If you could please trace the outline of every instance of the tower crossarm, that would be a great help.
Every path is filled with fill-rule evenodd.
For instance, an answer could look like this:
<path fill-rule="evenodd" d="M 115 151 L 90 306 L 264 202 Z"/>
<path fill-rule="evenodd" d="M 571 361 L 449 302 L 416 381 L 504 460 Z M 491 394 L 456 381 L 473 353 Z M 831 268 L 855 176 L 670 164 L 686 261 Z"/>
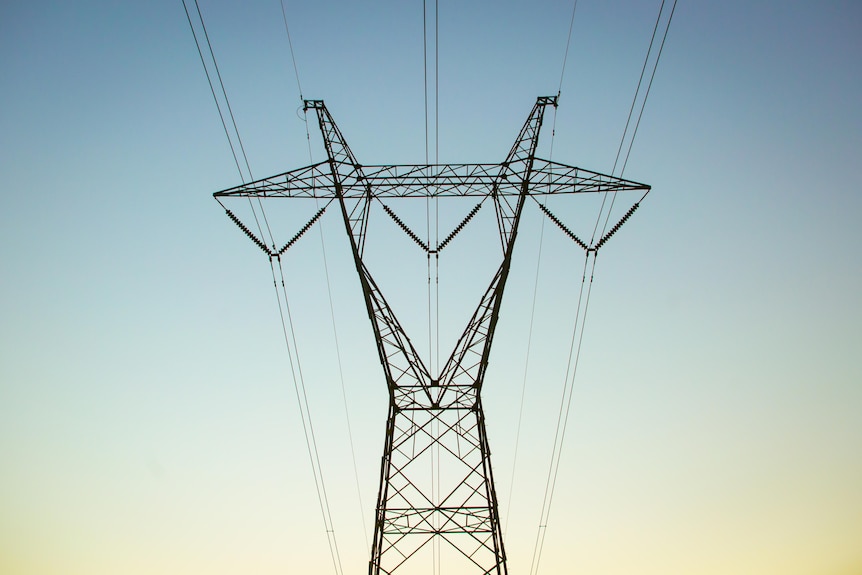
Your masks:
<path fill-rule="evenodd" d="M 522 192 L 518 175 L 503 169 L 504 163 L 466 164 L 368 165 L 361 167 L 363 178 L 352 185 L 341 181 L 341 192 L 346 199 L 360 199 L 371 195 L 378 198 L 487 197 L 494 191 L 499 196 L 519 196 Z M 527 188 L 527 195 L 594 193 L 602 192 L 649 191 L 648 185 L 536 157 L 533 161 Z M 333 199 L 337 194 L 329 162 L 325 161 L 215 193 L 214 197 L 231 197 Z M 514 180 L 514 185 L 506 185 L 510 178 Z"/>
<path fill-rule="evenodd" d="M 539 158 L 535 158 L 532 169 L 529 190 L 529 195 L 570 194 L 639 191 L 647 192 L 652 188 L 648 185 L 604 174 Z"/>
<path fill-rule="evenodd" d="M 336 197 L 336 188 L 334 184 L 331 168 L 328 161 L 317 163 L 220 191 L 213 194 L 215 198 L 243 197 L 260 198 L 288 198 L 331 199 Z"/>

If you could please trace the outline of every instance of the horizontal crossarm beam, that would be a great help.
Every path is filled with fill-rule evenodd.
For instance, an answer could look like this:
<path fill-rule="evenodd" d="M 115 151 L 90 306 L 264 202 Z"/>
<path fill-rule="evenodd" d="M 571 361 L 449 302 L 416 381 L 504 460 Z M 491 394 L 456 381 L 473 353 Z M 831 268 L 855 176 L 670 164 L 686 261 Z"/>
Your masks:
<path fill-rule="evenodd" d="M 345 198 L 367 198 L 369 185 L 373 196 L 378 198 L 397 197 L 484 197 L 490 195 L 495 183 L 499 183 L 502 164 L 491 164 L 389 165 L 362 166 L 363 176 L 355 185 L 342 185 Z M 528 184 L 527 195 L 566 194 L 633 191 L 649 192 L 649 185 L 535 157 Z M 336 197 L 335 185 L 328 162 L 322 162 L 215 193 L 214 197 L 257 197 L 327 199 Z M 518 186 L 499 186 L 497 193 L 501 195 L 519 195 L 522 189 Z"/>

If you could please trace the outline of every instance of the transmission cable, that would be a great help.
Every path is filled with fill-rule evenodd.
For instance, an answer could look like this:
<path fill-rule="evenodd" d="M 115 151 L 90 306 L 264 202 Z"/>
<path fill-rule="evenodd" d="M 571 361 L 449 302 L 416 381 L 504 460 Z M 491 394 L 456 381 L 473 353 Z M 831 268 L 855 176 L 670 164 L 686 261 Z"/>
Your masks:
<path fill-rule="evenodd" d="M 182 0 L 185 12 L 196 46 L 203 68 L 205 72 L 212 95 L 219 114 L 220 119 L 237 169 L 241 180 L 245 181 L 244 175 L 240 166 L 233 142 L 229 134 L 227 124 L 214 88 L 212 80 L 202 52 L 201 47 L 190 16 L 185 0 Z"/>
<path fill-rule="evenodd" d="M 234 130 L 248 172 L 249 182 L 254 180 L 246 153 L 239 133 L 234 115 L 228 99 L 214 52 L 212 47 L 201 11 L 199 5 L 198 0 L 194 0 L 197 12 L 199 17 L 206 42 L 211 55 L 218 80 L 221 90 L 224 95 L 225 101 Z M 185 0 L 183 1 L 185 6 Z"/>
<path fill-rule="evenodd" d="M 366 548 L 370 550 L 370 546 L 364 512 L 362 494 L 355 449 L 355 442 L 353 437 L 349 406 L 347 396 L 340 342 L 337 327 L 325 239 L 324 227 L 322 225 L 318 227 L 324 272 L 326 282 L 331 324 L 336 354 L 338 372 L 346 423 L 355 483 L 359 506 L 360 517 Z M 284 0 L 280 0 L 282 17 L 287 38 L 294 73 L 301 103 L 304 107 L 304 98 L 293 44 L 289 29 Z M 307 118 L 307 113 L 303 113 L 310 165 L 315 163 L 310 142 L 310 135 Z M 315 204 L 319 209 L 319 200 L 315 195 Z"/>
<path fill-rule="evenodd" d="M 280 256 L 270 258 L 270 266 L 280 314 L 284 339 L 287 350 L 308 451 L 327 537 L 336 575 L 344 575 L 334 531 L 329 503 L 327 498 L 313 426 L 302 374 L 295 334 L 291 317 Z M 200 42 L 186 4 L 186 0 L 182 0 L 184 8 L 213 97 L 241 179 L 245 184 L 253 180 L 252 172 L 218 66 L 216 57 L 209 38 L 198 1 L 195 0 L 195 6 L 211 60 L 219 82 L 220 90 L 230 117 L 233 130 L 243 157 L 248 176 L 247 180 L 241 168 L 225 117 L 218 100 L 210 72 L 204 58 Z M 273 249 L 275 249 L 275 241 L 259 196 L 258 203 Z M 250 195 L 248 201 L 258 229 L 259 236 L 263 239 L 263 231 Z M 284 300 L 284 308 L 282 308 L 282 297 L 279 293 L 274 262 L 277 258 Z M 292 336 L 288 338 L 288 324 Z M 291 351 L 291 338 L 293 343 L 293 351 Z"/>
<path fill-rule="evenodd" d="M 284 339 L 287 348 L 297 401 L 299 405 L 308 454 L 310 459 L 320 506 L 324 519 L 326 532 L 333 564 L 337 575 L 343 575 L 343 569 L 339 552 L 328 498 L 323 477 L 323 473 L 301 364 L 294 326 L 284 279 L 283 267 L 280 258 L 270 258 L 270 265 L 277 298 Z M 276 278 L 274 261 L 277 261 L 281 283 L 281 296 L 279 293 L 278 282 Z"/>
<path fill-rule="evenodd" d="M 241 168 L 234 144 L 221 105 L 217 96 L 210 72 L 205 60 L 199 39 L 193 23 L 185 0 L 182 0 L 184 9 L 196 46 L 219 116 L 227 140 L 239 174 L 240 178 L 243 183 L 247 183 L 246 177 Z M 259 219 L 250 198 L 249 203 L 259 233 L 259 237 L 264 238 Z M 209 56 L 215 64 L 215 57 L 207 35 L 207 44 L 209 48 Z M 199 7 L 196 2 L 198 19 L 203 26 L 203 19 Z M 222 83 L 222 92 L 226 98 L 223 85 Z"/>
<path fill-rule="evenodd" d="M 346 423 L 355 483 L 359 505 L 360 516 L 366 549 L 371 549 L 368 537 L 367 526 L 364 513 L 362 492 L 359 477 L 355 446 L 345 382 L 342 355 L 336 320 L 326 246 L 324 228 L 320 226 L 319 231 L 322 259 L 326 283 L 332 331 L 334 340 L 339 379 Z M 310 143 L 310 138 L 306 121 L 306 133 L 309 144 L 309 154 L 310 164 L 314 164 Z M 319 206 L 319 199 L 315 197 L 315 203 Z"/>
<path fill-rule="evenodd" d="M 432 266 L 430 251 L 428 253 L 428 368 L 439 377 L 440 368 L 440 198 L 435 195 L 433 201 L 426 195 L 425 208 L 426 232 L 428 236 L 428 246 L 434 246 L 434 262 Z M 440 0 L 434 0 L 434 157 L 433 164 L 429 163 L 430 157 L 428 66 L 428 2 L 422 0 L 422 46 L 425 95 L 425 160 L 429 177 L 433 178 L 436 174 L 440 160 Z M 431 449 L 431 499 L 436 502 L 440 494 L 440 422 L 436 418 L 430 422 L 434 443 Z M 440 540 L 436 537 L 431 540 L 431 575 L 439 575 L 442 569 Z M 439 516 L 435 513 L 432 517 L 432 528 L 437 529 L 441 528 Z M 434 237 L 432 242 L 431 234 L 432 204 L 434 212 Z M 434 271 L 433 286 L 431 275 L 433 266 Z"/>
<path fill-rule="evenodd" d="M 422 5 L 423 74 L 424 126 L 425 168 L 429 177 L 433 175 L 433 169 L 429 163 L 429 110 L 428 77 L 427 1 L 423 0 Z M 434 372 L 434 340 L 432 318 L 432 256 L 430 249 L 426 254 L 427 304 L 428 336 L 428 360 L 429 370 Z M 425 201 L 427 246 L 432 246 L 431 227 L 431 203 L 430 196 L 426 195 Z M 431 471 L 431 500 L 435 501 L 435 484 L 434 480 L 435 470 L 434 451 L 432 446 L 430 463 Z M 437 564 L 436 539 L 432 541 L 432 575 L 437 575 Z M 436 518 L 432 515 L 432 528 L 437 529 Z M 433 440 L 434 430 L 432 421 L 431 435 Z"/>
<path fill-rule="evenodd" d="M 544 241 L 544 230 L 545 218 L 541 218 L 534 282 L 533 285 L 530 318 L 527 337 L 526 353 L 519 405 L 514 451 L 507 506 L 507 515 L 503 531 L 508 532 L 508 526 L 511 513 L 519 449 L 528 375 L 532 346 L 532 339 Z M 557 96 L 558 102 L 560 97 L 571 43 L 574 22 L 578 0 L 574 0 L 573 6 L 561 70 Z M 556 128 L 558 105 L 554 106 L 549 155 L 549 160 L 553 161 L 553 154 Z M 543 205 L 547 204 L 550 194 L 542 198 Z M 550 190 L 550 175 L 548 183 Z"/>
<path fill-rule="evenodd" d="M 358 468 L 349 407 L 347 396 L 340 342 L 338 333 L 328 260 L 326 246 L 324 227 L 320 226 L 319 231 L 322 259 L 326 283 L 332 331 L 334 340 L 339 379 L 346 423 L 355 483 L 359 505 L 359 509 L 366 549 L 371 549 L 369 541 L 363 506 L 363 500 Z M 305 120 L 307 141 L 309 142 L 309 156 L 310 164 L 314 164 L 310 143 L 307 121 Z M 315 203 L 319 206 L 319 199 L 315 197 Z"/>
<path fill-rule="evenodd" d="M 558 91 L 558 97 L 560 95 L 568 58 L 572 36 L 573 28 L 578 0 L 574 0 L 573 6 L 565 51 L 562 66 Z"/>
<path fill-rule="evenodd" d="M 645 93 L 643 97 L 633 131 L 631 135 L 619 174 L 619 178 L 623 176 L 646 104 L 663 50 L 678 0 L 674 0 L 664 31 L 657 55 L 655 59 Z M 665 0 L 662 0 L 650 42 L 630 109 L 611 172 L 614 176 L 628 133 L 630 124 L 636 104 L 639 98 L 641 88 L 665 7 Z M 600 237 L 605 235 L 616 197 L 615 193 L 607 212 Z M 601 211 L 594 230 L 593 239 L 595 239 L 595 235 L 601 215 Z M 607 196 L 607 191 L 603 197 L 602 210 Z"/>
<path fill-rule="evenodd" d="M 435 123 L 434 141 L 435 145 L 435 164 L 439 165 L 439 74 L 439 0 L 434 0 L 435 8 L 434 22 L 435 36 L 435 79 L 434 83 L 435 93 L 435 111 L 434 115 Z M 435 293 L 436 301 L 435 305 L 436 317 L 435 323 L 436 343 L 436 371 L 439 375 L 440 362 L 440 280 L 439 253 L 435 253 Z M 435 454 L 437 462 L 436 469 L 436 489 L 438 498 L 440 494 L 440 448 L 439 439 L 440 421 L 435 419 L 435 437 L 439 438 L 435 445 Z M 434 200 L 435 218 L 435 244 L 439 244 L 439 226 L 440 216 L 439 199 L 436 195 Z M 441 555 L 441 543 L 438 539 L 436 553 L 437 575 L 442 572 Z M 439 517 L 437 517 L 438 527 L 439 528 Z"/>
<path fill-rule="evenodd" d="M 663 50 L 677 3 L 677 0 L 674 1 L 662 39 L 653 69 L 650 78 L 637 120 L 620 173 L 620 178 L 625 170 L 636 134 L 639 126 L 656 72 Z"/>
<path fill-rule="evenodd" d="M 427 1 L 423 0 L 422 6 L 423 14 L 422 24 L 423 28 L 423 54 L 424 118 L 424 147 L 425 169 L 428 176 L 434 175 L 430 165 L 429 144 L 429 115 L 428 82 L 427 27 Z M 429 250 L 426 255 L 427 263 L 427 304 L 428 338 L 428 364 L 431 371 L 435 369 L 433 361 L 434 354 L 433 349 L 432 298 L 432 273 L 431 254 Z M 431 200 L 430 195 L 426 194 L 425 199 L 426 223 L 426 235 L 427 239 L 426 246 L 436 246 L 432 241 L 431 230 L 431 211 L 430 206 Z"/>
<path fill-rule="evenodd" d="M 248 176 L 248 182 L 254 181 L 254 177 L 250 165 L 229 99 L 224 84 L 217 61 L 200 8 L 198 0 L 195 0 L 195 4 L 209 52 L 211 56 L 214 67 L 219 84 L 231 121 L 245 164 Z M 260 198 L 258 196 L 257 201 L 263 220 L 269 236 L 271 246 L 275 249 L 275 240 Z M 256 221 L 257 217 L 250 196 L 249 201 Z M 261 237 L 263 237 L 262 230 Z"/>
<path fill-rule="evenodd" d="M 530 575 L 537 575 L 543 548 L 562 456 L 562 449 L 570 413 L 577 370 L 579 361 L 594 275 L 596 262 L 595 252 L 588 251 L 585 257 L 582 281 L 577 303 L 576 316 L 574 321 L 566 374 L 564 381 L 554 439 L 551 460 L 546 481 L 539 526 L 531 564 Z M 591 258 L 592 260 L 589 283 L 586 283 L 586 271 Z"/>
<path fill-rule="evenodd" d="M 427 194 L 425 200 L 427 246 L 435 246 L 427 251 L 426 277 L 427 281 L 428 359 L 429 371 L 439 375 L 440 363 L 440 329 L 439 260 L 439 198 L 435 195 L 433 199 L 434 221 L 434 231 L 432 239 L 432 198 Z M 428 23 L 429 9 L 427 0 L 422 1 L 423 76 L 425 167 L 426 176 L 433 180 L 439 163 L 439 0 L 434 0 L 433 26 L 434 30 L 434 163 L 430 158 L 430 129 L 429 76 Z M 440 490 L 440 468 L 439 421 L 435 419 L 430 422 L 432 438 L 435 438 L 431 450 L 431 498 L 435 502 Z M 441 548 L 439 540 L 435 537 L 431 539 L 432 575 L 439 575 L 441 568 Z M 435 513 L 431 517 L 432 529 L 439 529 L 439 519 Z"/>
<path fill-rule="evenodd" d="M 641 88 L 658 29 L 660 22 L 665 0 L 662 0 L 657 18 L 654 27 L 651 38 L 633 98 L 627 118 L 623 133 L 618 148 L 611 172 L 611 176 L 615 174 L 616 170 L 628 131 Z"/>
<path fill-rule="evenodd" d="M 303 100 L 303 92 L 301 86 L 293 45 L 290 33 L 284 4 L 284 0 L 280 0 L 281 10 L 285 30 L 288 41 L 291 58 L 293 65 L 295 77 L 301 101 Z"/>
<path fill-rule="evenodd" d="M 543 506 L 530 574 L 537 574 L 543 548 L 552 501 L 559 472 L 563 443 L 570 414 L 576 376 L 595 271 L 597 256 L 597 250 L 588 250 L 586 255 L 584 273 L 592 253 L 592 264 L 590 272 L 590 280 L 586 290 L 586 298 L 581 312 L 581 302 L 586 274 L 582 280 L 581 292 L 578 301 L 578 311 L 573 329 L 572 340 L 565 383 L 561 400 L 561 409 L 558 419 L 551 464 L 546 485 Z M 658 64 L 676 4 L 675 0 L 669 17 L 647 89 L 643 99 L 636 124 L 620 174 L 622 177 L 640 120 Z M 633 102 L 615 162 L 612 175 L 615 170 L 637 98 L 664 8 L 664 0 L 662 0 L 659 13 Z M 604 196 L 590 244 L 593 244 L 607 196 L 607 191 Z M 604 236 L 616 196 L 615 192 L 605 220 L 601 236 Z M 580 316 L 580 327 L 577 321 Z"/>
<path fill-rule="evenodd" d="M 209 85 L 215 101 L 220 118 L 241 178 L 244 184 L 254 180 L 248 159 L 229 100 L 215 55 L 198 1 L 195 0 L 195 7 L 209 54 L 226 108 L 230 117 L 234 135 L 243 158 L 248 179 L 241 169 L 231 134 L 228 128 L 227 122 L 218 100 L 210 72 L 203 56 L 203 52 L 186 4 L 186 0 L 182 0 L 184 8 Z M 275 248 L 275 242 L 261 200 L 257 198 L 263 221 L 268 233 L 271 247 Z M 252 201 L 251 197 L 248 197 L 250 207 L 261 238 L 264 236 L 260 222 Z"/>

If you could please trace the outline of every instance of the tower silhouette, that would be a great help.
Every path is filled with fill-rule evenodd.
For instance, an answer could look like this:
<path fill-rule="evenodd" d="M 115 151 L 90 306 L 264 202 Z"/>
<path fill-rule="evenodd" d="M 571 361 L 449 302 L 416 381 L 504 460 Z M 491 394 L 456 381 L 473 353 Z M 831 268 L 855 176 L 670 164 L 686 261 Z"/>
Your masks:
<path fill-rule="evenodd" d="M 283 246 L 268 245 L 228 210 L 229 217 L 271 258 L 280 258 L 334 203 L 344 223 L 389 395 L 389 404 L 369 566 L 369 575 L 412 572 L 430 546 L 447 549 L 449 561 L 459 565 L 445 571 L 502 575 L 508 572 L 482 402 L 482 390 L 523 211 L 530 200 L 576 244 L 593 256 L 632 214 L 638 202 L 611 229 L 594 243 L 578 236 L 537 199 L 547 195 L 650 190 L 647 185 L 537 158 L 535 154 L 546 107 L 557 105 L 557 97 L 538 98 L 504 162 L 494 164 L 388 165 L 364 166 L 358 162 L 322 100 L 305 100 L 305 110 L 316 113 L 327 156 L 325 161 L 213 194 L 218 198 L 318 198 L 327 203 Z M 449 356 L 435 372 L 419 355 L 368 268 L 364 257 L 370 210 L 378 201 L 393 220 L 429 257 L 447 247 L 485 204 L 493 205 L 500 242 L 499 265 Z M 434 245 L 421 239 L 383 199 L 449 197 L 473 198 L 476 204 L 443 240 Z M 437 477 L 429 477 L 428 468 L 437 466 Z"/>

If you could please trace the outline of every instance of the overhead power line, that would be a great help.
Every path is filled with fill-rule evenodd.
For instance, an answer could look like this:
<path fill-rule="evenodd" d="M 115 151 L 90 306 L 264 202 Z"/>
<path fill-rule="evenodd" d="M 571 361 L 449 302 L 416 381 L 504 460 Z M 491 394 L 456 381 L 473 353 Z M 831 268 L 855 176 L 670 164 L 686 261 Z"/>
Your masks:
<path fill-rule="evenodd" d="M 616 155 L 611 173 L 615 174 L 616 170 L 629 129 L 635 107 L 641 95 L 641 88 L 650 59 L 664 11 L 665 0 L 662 0 L 651 38 L 628 115 L 623 134 Z M 674 0 L 670 14 L 667 20 L 658 53 L 653 63 L 649 82 L 643 96 L 634 129 L 629 139 L 629 144 L 620 173 L 620 177 L 625 169 L 645 106 L 667 36 L 676 6 L 678 0 Z"/>
<path fill-rule="evenodd" d="M 587 250 L 581 287 L 578 299 L 576 317 L 574 322 L 569 360 L 560 403 L 560 408 L 553 445 L 551 462 L 549 467 L 539 524 L 530 571 L 531 575 L 538 574 L 551 508 L 559 471 L 563 444 L 571 410 L 574 387 L 583 339 L 586 319 L 595 272 L 597 250 L 635 210 L 640 202 L 635 204 L 611 232 L 606 234 L 607 228 L 616 198 L 616 194 L 612 194 L 610 205 L 607 210 L 603 227 L 598 244 L 595 243 L 597 229 L 603 213 L 608 195 L 607 191 L 603 196 L 590 244 L 594 249 Z M 644 77 L 648 66 L 664 11 L 665 0 L 662 0 L 652 35 L 611 173 L 614 175 L 637 102 L 641 97 L 641 104 L 619 175 L 620 178 L 624 172 L 657 68 L 675 9 L 677 0 L 675 0 L 667 20 L 658 53 L 653 63 L 649 82 L 643 96 L 640 95 Z M 592 259 L 589 283 L 586 283 L 586 275 L 591 253 Z M 584 300 L 584 289 L 586 285 L 586 295 Z"/>
<path fill-rule="evenodd" d="M 635 126 L 622 167 L 620 171 L 620 177 L 624 173 L 631 151 L 634 140 L 642 117 L 655 75 L 660 60 L 670 27 L 677 3 L 677 0 L 674 1 L 664 32 L 657 56 L 651 72 L 650 78 L 638 116 Z M 665 4 L 663 0 L 662 7 Z"/>
<path fill-rule="evenodd" d="M 265 249 L 270 255 L 269 260 L 285 344 L 288 354 L 301 420 L 330 551 L 336 575 L 343 575 L 343 571 L 321 464 L 296 341 L 296 336 L 291 316 L 281 260 L 281 252 L 276 252 L 275 240 L 266 215 L 261 199 L 257 198 L 257 210 L 250 196 L 248 200 L 260 238 L 264 237 L 260 219 L 262 219 L 267 230 L 272 251 Z M 224 84 L 200 8 L 198 0 L 194 0 L 197 16 L 206 44 L 207 52 L 220 88 L 217 92 L 203 48 L 185 0 L 181 0 L 183 5 L 220 119 L 241 179 L 245 184 L 254 180 L 253 175 L 237 124 Z M 290 46 L 298 88 L 301 89 L 284 7 L 282 2 L 282 12 Z M 235 149 L 239 148 L 245 169 L 244 173 Z M 228 123 L 219 98 L 219 94 L 230 119 Z M 281 285 L 281 294 L 276 273 L 276 262 Z M 257 217 L 259 208 L 261 217 Z"/>
<path fill-rule="evenodd" d="M 515 443 L 507 506 L 507 513 L 504 532 L 508 532 L 509 519 L 511 516 L 512 500 L 515 489 L 515 483 L 525 400 L 531 353 L 534 323 L 544 242 L 544 234 L 545 218 L 541 218 L 540 228 L 530 312 L 530 317 L 527 338 L 525 358 L 515 437 Z M 557 95 L 558 102 L 560 97 L 570 49 L 578 0 L 574 0 L 562 63 Z M 553 156 L 557 117 L 557 106 L 554 106 L 551 133 L 551 139 L 549 153 L 549 160 L 553 160 Z M 544 197 L 538 205 L 542 210 L 549 197 Z"/>
<path fill-rule="evenodd" d="M 284 4 L 284 0 L 280 0 L 281 10 L 285 30 L 288 41 L 291 58 L 300 98 L 300 102 L 304 99 L 296 59 L 290 32 L 285 8 Z"/>
<path fill-rule="evenodd" d="M 206 63 L 196 31 L 186 4 L 185 0 L 182 0 L 186 16 L 195 41 L 196 46 L 215 104 L 217 108 L 224 131 L 241 180 L 245 181 L 245 177 L 239 163 L 238 157 L 234 147 L 233 140 L 229 134 L 228 127 L 217 96 L 212 79 L 209 72 L 209 68 Z"/>
<path fill-rule="evenodd" d="M 649 65 L 657 36 L 664 14 L 666 0 L 662 0 L 639 78 L 615 158 L 611 173 L 615 174 L 625 142 L 628 138 L 628 145 L 619 174 L 621 178 L 626 168 L 640 123 L 670 27 L 678 0 L 674 0 L 670 13 L 665 24 L 661 42 L 656 56 L 653 62 L 649 81 L 642 96 L 641 90 L 647 69 Z M 605 193 L 593 233 L 591 244 L 595 239 L 599 224 L 604 213 L 604 221 L 600 237 L 605 235 L 614 206 L 615 196 L 611 199 L 611 203 L 606 212 L 604 211 L 607 195 Z M 634 111 L 640 99 L 640 106 L 634 128 L 629 135 L 629 130 Z"/>

